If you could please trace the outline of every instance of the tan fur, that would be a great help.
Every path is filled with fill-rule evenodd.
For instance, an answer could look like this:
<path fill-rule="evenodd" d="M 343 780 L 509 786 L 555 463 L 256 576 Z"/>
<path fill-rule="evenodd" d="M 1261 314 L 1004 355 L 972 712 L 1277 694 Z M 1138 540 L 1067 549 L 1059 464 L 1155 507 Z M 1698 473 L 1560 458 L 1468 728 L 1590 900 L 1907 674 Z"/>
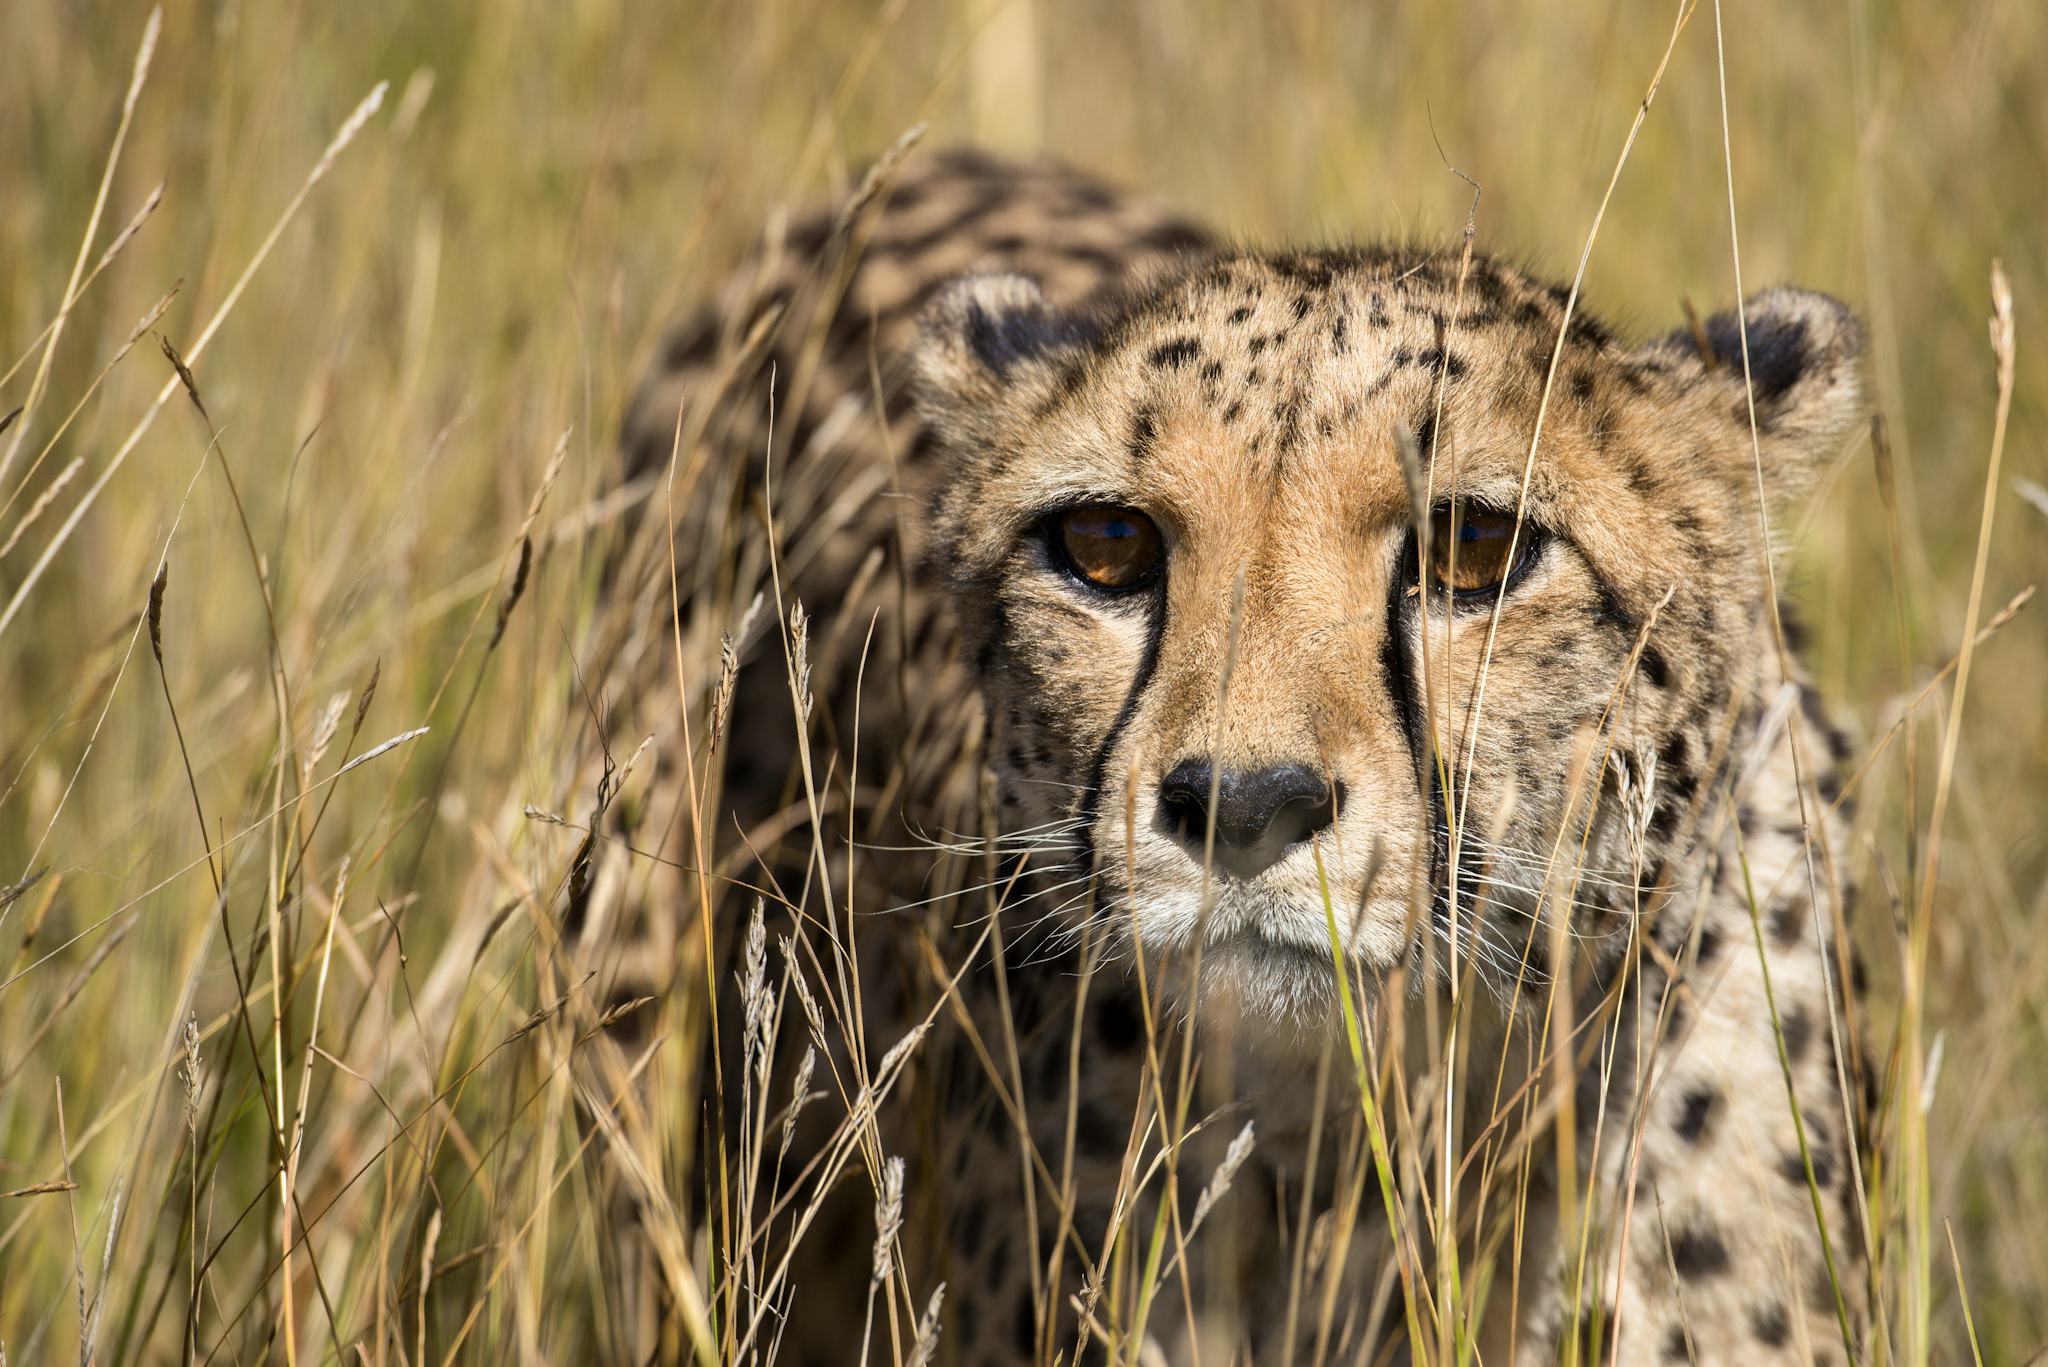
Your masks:
<path fill-rule="evenodd" d="M 1573 984 L 1565 1015 L 1583 1020 L 1609 992 L 1624 1024 L 1611 1083 L 1576 1115 L 1596 1212 L 1591 1267 L 1533 1218 L 1519 1308 L 1496 1296 L 1488 1361 L 1506 1360 L 1511 1307 L 1517 1361 L 1552 1361 L 1597 1318 L 1603 1358 L 1721 1362 L 1841 1360 L 1845 1352 L 1778 1054 L 1782 1032 L 1853 1334 L 1862 1334 L 1864 1270 L 1848 1168 L 1855 1137 L 1838 1087 L 1830 987 L 1839 987 L 1823 799 L 1839 746 L 1774 646 L 1757 485 L 1779 519 L 1863 419 L 1856 322 L 1833 300 L 1784 289 L 1748 301 L 1749 379 L 1733 318 L 1642 345 L 1620 343 L 1552 286 L 1495 261 L 1418 248 L 1239 254 L 1082 178 L 955 155 L 916 166 L 841 232 L 820 218 L 764 283 L 742 284 L 680 340 L 637 404 L 628 439 L 647 469 L 668 457 L 682 396 L 718 375 L 741 378 L 733 399 L 685 417 L 685 453 L 743 472 L 768 442 L 752 380 L 778 358 L 782 459 L 822 461 L 873 491 L 806 542 L 801 508 L 779 512 L 795 543 L 813 547 L 792 589 L 829 621 L 900 612 L 907 688 L 863 713 L 863 744 L 904 755 L 897 792 L 923 812 L 976 742 L 961 704 L 977 684 L 1004 830 L 1065 833 L 1050 879 L 1088 878 L 1102 923 L 1134 931 L 1180 1011 L 1249 1023 L 1266 1070 L 1242 1094 L 1262 1119 L 1261 1172 L 1298 1181 L 1304 1088 L 1333 1016 L 1325 882 L 1362 985 L 1469 974 L 1507 1038 L 1540 1023 L 1552 980 Z M 1160 822 L 1161 777 L 1189 758 L 1238 772 L 1301 764 L 1341 786 L 1333 825 L 1253 878 L 1221 878 Z M 1497 600 L 1455 609 L 1416 587 L 1416 497 L 1523 511 L 1528 562 Z M 1164 532 L 1168 564 L 1158 590 L 1110 599 L 1081 585 L 1047 548 L 1046 518 L 1083 502 L 1141 508 Z M 1034 1351 L 1009 1331 L 1017 1277 L 985 1273 L 948 1290 L 964 1335 L 961 1362 Z M 982 1159 L 949 1200 L 1015 1211 L 1017 1162 Z M 1274 1345 L 1272 1266 L 1249 1268 L 1247 1343 Z M 690 513 L 686 544 L 726 545 L 738 526 L 716 501 Z M 864 563 L 876 546 L 920 569 L 907 599 Z M 1026 1047 L 1066 1059 L 1057 1006 Z M 1104 1059 L 1101 1102 L 1128 1097 L 1132 1077 Z M 1468 1105 L 1471 1132 L 1489 1121 L 1484 1089 Z M 1764 916 L 1753 934 L 1741 859 Z M 741 789 L 741 814 L 773 804 Z M 1764 1004 L 1767 964 L 1781 1027 Z"/>

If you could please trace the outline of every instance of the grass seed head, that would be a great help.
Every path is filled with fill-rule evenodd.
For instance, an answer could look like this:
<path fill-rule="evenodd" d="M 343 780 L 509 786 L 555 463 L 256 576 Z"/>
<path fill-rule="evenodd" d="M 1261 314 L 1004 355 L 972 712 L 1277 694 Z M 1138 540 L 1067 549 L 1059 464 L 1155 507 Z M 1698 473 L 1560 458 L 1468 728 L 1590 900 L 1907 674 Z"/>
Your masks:
<path fill-rule="evenodd" d="M 793 1141 L 798 1120 L 810 1097 L 810 1088 L 817 1057 L 816 1046 L 807 1045 L 796 1072 L 792 1088 L 792 1096 L 783 1123 L 778 1157 L 786 1157 Z"/>
<path fill-rule="evenodd" d="M 908 1367 L 929 1367 L 936 1353 L 940 1328 L 940 1313 L 946 1286 L 942 1281 L 934 1289 L 919 1321 L 911 1353 L 907 1361 Z"/>
<path fill-rule="evenodd" d="M 872 1282 L 878 1286 L 887 1282 L 894 1272 L 894 1246 L 902 1221 L 905 1164 L 901 1156 L 891 1155 L 884 1162 L 883 1178 L 875 1212 L 876 1234 L 872 1265 Z"/>

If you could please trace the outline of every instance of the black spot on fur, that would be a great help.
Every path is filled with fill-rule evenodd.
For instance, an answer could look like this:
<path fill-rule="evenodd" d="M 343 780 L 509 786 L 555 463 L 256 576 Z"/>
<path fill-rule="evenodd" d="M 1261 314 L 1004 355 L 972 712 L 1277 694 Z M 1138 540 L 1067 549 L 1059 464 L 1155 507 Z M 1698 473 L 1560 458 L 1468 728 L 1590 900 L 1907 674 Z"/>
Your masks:
<path fill-rule="evenodd" d="M 669 369 L 682 369 L 701 365 L 711 360 L 718 350 L 718 333 L 715 327 L 704 322 L 698 322 L 671 335 L 664 350 L 663 365 Z"/>
<path fill-rule="evenodd" d="M 808 257 L 817 255 L 831 239 L 833 231 L 833 218 L 821 215 L 810 218 L 791 230 L 785 242 L 786 249 L 798 256 Z"/>
<path fill-rule="evenodd" d="M 1413 426 L 1416 448 L 1426 462 L 1434 455 L 1437 434 L 1436 427 L 1437 419 L 1434 404 L 1427 404 Z"/>
<path fill-rule="evenodd" d="M 988 634 L 981 643 L 974 657 L 974 665 L 977 673 L 985 677 L 994 671 L 1000 643 L 1007 634 L 1007 611 L 1005 605 L 998 599 L 992 609 Z"/>
<path fill-rule="evenodd" d="M 1079 319 L 1041 309 L 1019 309 L 992 316 L 976 302 L 970 304 L 967 322 L 966 338 L 979 360 L 1000 378 L 1007 376 L 1012 367 L 1055 349 L 1084 344 L 1092 338 L 1093 327 Z"/>
<path fill-rule="evenodd" d="M 1810 632 L 1801 613 L 1791 603 L 1780 601 L 1779 606 L 1779 620 L 1788 650 L 1796 655 L 1805 655 L 1811 643 Z"/>
<path fill-rule="evenodd" d="M 1223 364 L 1219 361 L 1210 361 L 1203 366 L 1200 372 L 1201 379 L 1210 382 L 1220 382 L 1223 372 Z"/>
<path fill-rule="evenodd" d="M 1846 762 L 1850 757 L 1852 747 L 1848 736 L 1827 714 L 1818 690 L 1810 687 L 1802 687 L 1800 695 L 1802 712 L 1810 724 L 1824 739 L 1830 756 L 1838 764 Z"/>
<path fill-rule="evenodd" d="M 1601 622 L 1610 626 L 1632 641 L 1639 631 L 1640 625 L 1636 617 L 1623 606 L 1618 595 L 1604 578 L 1597 581 L 1596 616 Z"/>
<path fill-rule="evenodd" d="M 1587 346 L 1597 351 L 1605 350 L 1612 342 L 1612 334 L 1599 320 L 1583 312 L 1579 312 L 1574 315 L 1569 331 L 1570 340 Z"/>
<path fill-rule="evenodd" d="M 1222 414 L 1222 421 L 1227 425 L 1233 423 L 1242 412 L 1242 401 L 1234 400 L 1227 405 Z"/>
<path fill-rule="evenodd" d="M 1687 811 L 1687 803 L 1675 799 L 1667 784 L 1667 792 L 1657 798 L 1650 822 L 1650 831 L 1661 839 L 1668 838 L 1676 828 L 1679 819 Z"/>
<path fill-rule="evenodd" d="M 1759 409 L 1773 407 L 1809 371 L 1813 358 L 1806 320 L 1768 315 L 1748 319 L 1748 361 L 1751 389 Z M 1732 374 L 1739 380 L 1742 373 L 1741 325 L 1732 311 L 1710 317 L 1704 329 L 1717 355 L 1724 358 Z"/>
<path fill-rule="evenodd" d="M 1701 1087 L 1687 1092 L 1681 1100 L 1680 1113 L 1673 1126 L 1674 1132 L 1688 1143 L 1697 1144 L 1704 1139 L 1713 1120 L 1718 1100 L 1717 1095 L 1711 1088 Z"/>
<path fill-rule="evenodd" d="M 1653 646 L 1645 648 L 1640 658 L 1639 667 L 1644 677 L 1654 686 L 1661 689 L 1669 687 L 1670 673 L 1668 663 L 1662 653 Z"/>
<path fill-rule="evenodd" d="M 1595 390 L 1595 381 L 1590 371 L 1583 369 L 1575 369 L 1570 378 L 1570 391 L 1573 398 L 1581 404 L 1590 403 Z"/>
<path fill-rule="evenodd" d="M 1662 502 L 1663 487 L 1647 460 L 1637 457 L 1624 457 L 1620 463 L 1632 489 L 1644 502 Z"/>
<path fill-rule="evenodd" d="M 1251 318 L 1252 310 L 1249 306 L 1239 306 L 1231 311 L 1228 317 L 1228 321 L 1234 324 L 1240 324 Z"/>
<path fill-rule="evenodd" d="M 1156 440 L 1156 425 L 1152 410 L 1148 408 L 1141 408 L 1134 417 L 1128 447 L 1132 462 L 1144 462 L 1152 453 Z"/>
<path fill-rule="evenodd" d="M 1178 369 L 1199 356 L 1201 344 L 1193 337 L 1181 337 L 1159 345 L 1150 352 L 1148 358 L 1149 364 L 1156 368 Z"/>
<path fill-rule="evenodd" d="M 1682 1323 L 1674 1323 L 1667 1328 L 1660 1351 L 1663 1359 L 1668 1362 L 1687 1362 L 1691 1360 L 1691 1352 L 1686 1331 Z"/>
<path fill-rule="evenodd" d="M 1069 198 L 1076 207 L 1092 213 L 1102 213 L 1114 207 L 1117 201 L 1115 193 L 1105 186 L 1095 182 L 1080 181 L 1072 184 L 1069 190 Z M 989 169 L 990 175 L 1001 174 L 992 164 Z"/>
<path fill-rule="evenodd" d="M 1806 918 L 1807 907 L 1797 899 L 1787 898 L 1779 901 L 1771 908 L 1768 919 L 1771 938 L 1774 945 L 1782 951 L 1796 947 L 1800 941 Z"/>
<path fill-rule="evenodd" d="M 1441 370 L 1453 381 L 1462 379 L 1470 368 L 1464 358 L 1455 352 L 1447 353 L 1440 347 L 1433 347 L 1424 351 L 1416 358 L 1417 364 L 1434 374 Z"/>
<path fill-rule="evenodd" d="M 1468 291 L 1483 301 L 1486 306 L 1496 308 L 1503 304 L 1507 295 L 1507 284 L 1495 263 L 1484 258 L 1474 260 L 1465 281 Z"/>
<path fill-rule="evenodd" d="M 1803 1007 L 1794 1007 L 1783 1015 L 1780 1022 L 1784 1047 L 1788 1059 L 1795 1065 L 1801 1061 L 1812 1037 L 1812 1021 Z"/>
<path fill-rule="evenodd" d="M 1673 1263 L 1679 1275 L 1686 1280 L 1697 1280 L 1719 1275 L 1729 1268 L 1730 1256 L 1725 1242 L 1718 1232 L 1703 1224 L 1696 1224 L 1680 1230 L 1673 1236 L 1670 1251 Z"/>
<path fill-rule="evenodd" d="M 1278 273 L 1300 284 L 1316 289 L 1327 287 L 1332 277 L 1331 265 L 1319 256 L 1311 254 L 1289 254 L 1270 259 L 1269 265 Z"/>
<path fill-rule="evenodd" d="M 1834 1174 L 1833 1159 L 1810 1134 L 1809 1153 L 1811 1157 L 1813 1185 L 1822 1192 L 1832 1189 Z M 1779 1163 L 1779 1174 L 1794 1187 L 1804 1188 L 1807 1184 L 1806 1160 L 1797 1150 L 1785 1152 Z"/>
<path fill-rule="evenodd" d="M 1758 1341 L 1770 1347 L 1782 1347 L 1790 1338 L 1790 1323 L 1784 1306 L 1779 1302 L 1773 1301 L 1765 1305 L 1752 1308 L 1749 1315 L 1750 1330 Z"/>
<path fill-rule="evenodd" d="M 1299 441 L 1300 417 L 1305 401 L 1297 391 L 1284 400 L 1274 412 L 1277 427 L 1276 448 L 1283 454 L 1293 449 Z"/>

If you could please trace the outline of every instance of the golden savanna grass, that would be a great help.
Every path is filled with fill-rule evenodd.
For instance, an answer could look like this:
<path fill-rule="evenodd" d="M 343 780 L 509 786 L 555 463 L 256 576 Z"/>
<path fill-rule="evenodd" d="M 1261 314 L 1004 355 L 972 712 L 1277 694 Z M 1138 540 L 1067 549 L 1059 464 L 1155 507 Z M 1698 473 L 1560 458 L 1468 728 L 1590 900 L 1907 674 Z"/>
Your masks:
<path fill-rule="evenodd" d="M 2023 3 L 1408 5 L 799 0 L 278 3 L 19 0 L 0 39 L 0 414 L 21 411 L 0 438 L 0 1355 L 6 1360 L 570 1361 L 619 1357 L 655 1317 L 666 1352 L 732 1357 L 789 1229 L 739 1255 L 715 1189 L 738 1190 L 700 1129 L 707 977 L 765 972 L 787 1031 L 804 1028 L 777 958 L 751 969 L 740 902 L 717 900 L 710 970 L 691 903 L 673 992 L 633 1006 L 638 1053 L 612 1047 L 600 998 L 559 939 L 563 891 L 587 873 L 579 828 L 603 795 L 636 802 L 659 754 L 709 766 L 724 632 L 747 602 L 702 601 L 668 655 L 668 690 L 613 713 L 585 660 L 672 630 L 671 603 L 607 575 L 637 524 L 613 447 L 622 408 L 672 312 L 715 282 L 773 215 L 841 189 L 906 130 L 1049 154 L 1125 181 L 1253 241 L 1403 234 L 1458 243 L 1478 181 L 1477 241 L 1569 277 L 1599 217 L 1584 280 L 1589 306 L 1645 333 L 1734 296 L 1731 189 L 1746 287 L 1792 279 L 1851 299 L 1868 320 L 1884 440 L 1857 444 L 1793 526 L 1780 582 L 1809 626 L 1808 662 L 1868 752 L 1854 848 L 1834 852 L 1854 885 L 1884 1106 L 1868 1182 L 1886 1320 L 1873 1360 L 2022 1362 L 2048 1341 L 2048 822 L 2048 632 L 2040 605 L 2000 610 L 2048 572 L 2048 276 L 2039 244 L 2048 198 L 2048 11 Z M 874 1279 L 870 1361 L 912 1360 L 932 1290 L 859 1250 L 846 1275 Z M 609 1242 L 616 1171 L 632 1170 L 652 1299 L 629 1293 Z M 838 1161 L 885 1215 L 918 1185 L 852 1129 Z M 777 1074 L 750 1139 L 772 1165 L 791 1078 Z M 2013 324 L 1987 337 L 2001 259 Z"/>

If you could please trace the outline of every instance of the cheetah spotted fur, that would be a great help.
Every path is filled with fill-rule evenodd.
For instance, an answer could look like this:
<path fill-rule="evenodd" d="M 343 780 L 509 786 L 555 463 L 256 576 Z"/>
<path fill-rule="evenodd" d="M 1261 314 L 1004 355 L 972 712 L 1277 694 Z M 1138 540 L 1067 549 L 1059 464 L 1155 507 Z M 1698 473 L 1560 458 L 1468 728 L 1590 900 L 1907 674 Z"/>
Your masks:
<path fill-rule="evenodd" d="M 919 1050 L 889 1123 L 918 1154 L 904 1252 L 917 1285 L 948 1284 L 941 1361 L 1090 1361 L 1101 1350 L 1076 1323 L 1107 1271 L 1091 1264 L 1113 1225 L 1142 1249 L 1154 1206 L 1115 1206 L 1149 1053 L 1195 1030 L 1203 1107 L 1222 1111 L 1181 1173 L 1183 1214 L 1245 1118 L 1258 1137 L 1186 1279 L 1169 1277 L 1146 1330 L 1169 1360 L 1372 1360 L 1405 1333 L 1386 1222 L 1372 1186 L 1344 1258 L 1323 1237 L 1343 1195 L 1332 1168 L 1360 1131 L 1337 1020 L 1332 932 L 1370 1016 L 1426 1069 L 1425 998 L 1460 991 L 1473 1038 L 1457 1133 L 1472 1146 L 1495 1118 L 1547 1120 L 1521 1201 L 1520 1249 L 1497 1248 L 1479 1349 L 1485 1362 L 1841 1363 L 1860 1351 L 1868 1313 L 1855 1179 L 1862 1075 L 1834 850 L 1845 745 L 1780 642 L 1764 542 L 1865 420 L 1858 322 L 1824 295 L 1774 288 L 1732 312 L 1638 345 L 1615 337 L 1557 286 L 1452 246 L 1249 251 L 1078 173 L 951 151 L 884 167 L 851 201 L 784 229 L 674 336 L 634 402 L 623 438 L 632 472 L 697 471 L 673 528 L 684 597 L 742 603 L 768 572 L 735 548 L 759 532 L 771 475 L 784 601 L 810 613 L 817 753 L 858 751 L 862 790 L 841 834 L 957 830 L 994 816 L 990 862 L 1016 903 Z M 749 640 L 722 757 L 724 818 L 798 902 L 809 847 L 767 855 L 795 798 L 786 663 L 770 629 Z M 882 1050 L 944 995 L 911 926 L 958 954 L 990 894 L 865 922 L 869 1039 Z M 785 1354 L 836 1361 L 867 1285 L 866 1196 L 855 1194 L 838 1237 L 799 1257 Z M 1425 581 L 1416 512 L 1519 518 L 1503 583 L 1456 596 Z M 1137 515 L 1159 542 L 1152 576 L 1111 594 L 1077 573 L 1060 531 L 1077 508 Z M 867 879 L 866 906 L 920 903 L 932 856 L 878 852 L 828 876 Z M 1287 1313 L 1297 1211 L 1309 1214 L 1334 1313 Z M 640 974 L 657 980 L 676 938 L 657 894 L 640 915 Z M 621 577 L 668 626 L 667 550 Z M 1009 1105 L 1021 1106 L 1036 1159 L 1022 1157 Z M 741 939 L 738 898 L 718 925 L 724 945 Z M 1558 1220 L 1590 1201 L 1589 1239 Z M 649 688 L 640 715 L 658 730 L 662 688 Z"/>

